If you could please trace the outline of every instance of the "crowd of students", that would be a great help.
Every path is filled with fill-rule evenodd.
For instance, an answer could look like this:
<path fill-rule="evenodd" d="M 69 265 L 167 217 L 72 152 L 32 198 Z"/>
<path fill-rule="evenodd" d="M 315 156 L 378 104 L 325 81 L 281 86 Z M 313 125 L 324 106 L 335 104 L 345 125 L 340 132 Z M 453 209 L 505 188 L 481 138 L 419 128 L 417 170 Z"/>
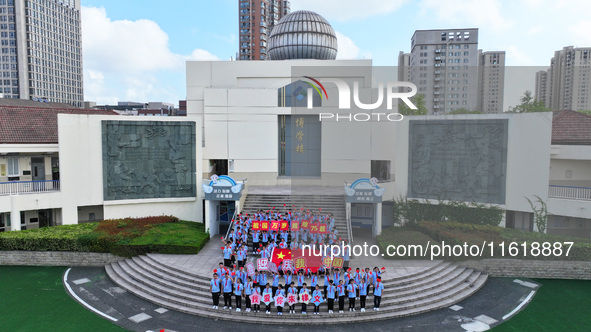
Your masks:
<path fill-rule="evenodd" d="M 381 298 L 384 290 L 384 286 L 381 280 L 381 272 L 376 266 L 371 272 L 369 268 L 361 271 L 358 267 L 354 272 L 350 268 L 346 271 L 339 269 L 321 269 L 313 273 L 307 273 L 303 270 L 298 271 L 295 275 L 288 271 L 282 275 L 280 273 L 256 271 L 254 275 L 249 276 L 243 267 L 238 268 L 234 266 L 230 268 L 225 267 L 221 261 L 219 268 L 214 270 L 213 277 L 210 282 L 210 290 L 212 297 L 214 309 L 218 309 L 220 296 L 223 296 L 224 304 L 223 309 L 232 309 L 232 297 L 234 297 L 236 305 L 236 311 L 240 312 L 242 308 L 242 300 L 244 299 L 246 312 L 260 312 L 260 305 L 251 304 L 251 295 L 257 294 L 262 297 L 269 294 L 273 301 L 265 305 L 265 314 L 271 314 L 271 303 L 275 305 L 278 315 L 282 315 L 284 305 L 289 306 L 289 314 L 295 314 L 297 304 L 301 305 L 301 314 L 307 314 L 308 305 L 313 305 L 314 314 L 319 314 L 319 307 L 322 302 L 328 302 L 328 313 L 334 313 L 336 301 L 339 313 L 343 313 L 346 301 L 348 298 L 348 310 L 353 312 L 357 310 L 356 300 L 360 300 L 359 307 L 361 312 L 365 312 L 366 301 L 371 289 L 374 303 L 373 310 L 380 310 Z M 286 302 L 289 294 L 296 294 L 298 303 L 290 305 Z M 275 301 L 280 296 L 284 297 L 284 301 Z"/>
<path fill-rule="evenodd" d="M 282 315 L 284 305 L 288 306 L 290 314 L 296 314 L 296 307 L 300 306 L 302 314 L 307 314 L 308 305 L 313 305 L 314 314 L 318 314 L 321 302 L 328 302 L 328 313 L 334 313 L 336 303 L 339 313 L 343 313 L 347 298 L 349 311 L 356 311 L 356 300 L 359 300 L 360 311 L 365 313 L 366 301 L 371 289 L 374 303 L 373 310 L 379 310 L 384 286 L 381 280 L 381 272 L 376 266 L 371 272 L 369 268 L 352 270 L 349 266 L 350 256 L 348 249 L 343 252 L 343 269 L 335 268 L 327 269 L 321 268 L 313 274 L 310 269 L 293 272 L 289 270 L 283 271 L 281 264 L 276 272 L 260 271 L 256 270 L 254 274 L 249 276 L 244 269 L 249 253 L 260 254 L 260 258 L 270 258 L 274 248 L 289 249 L 302 249 L 304 245 L 316 246 L 323 245 L 336 245 L 346 241 L 341 239 L 335 226 L 335 220 L 332 214 L 324 214 L 301 210 L 296 212 L 290 210 L 280 213 L 273 209 L 269 211 L 258 211 L 254 215 L 240 214 L 226 239 L 222 238 L 225 246 L 221 247 L 224 261 L 214 271 L 210 286 L 214 309 L 218 309 L 220 297 L 223 297 L 224 309 L 232 309 L 232 296 L 236 306 L 236 311 L 241 312 L 243 299 L 246 312 L 260 312 L 260 305 L 251 304 L 251 295 L 257 294 L 262 298 L 269 294 L 272 301 L 264 306 L 266 314 L 271 314 L 271 302 L 275 305 L 278 315 Z M 297 231 L 260 231 L 252 229 L 253 221 L 289 220 L 289 230 L 293 221 L 301 222 L 307 220 L 312 223 L 326 224 L 329 234 L 312 234 L 309 230 L 301 228 Z M 289 294 L 297 295 L 297 303 L 290 305 L 287 301 Z M 247 245 L 250 238 L 253 244 L 251 252 Z M 275 301 L 281 295 L 285 301 Z"/>
<path fill-rule="evenodd" d="M 222 237 L 224 244 L 222 251 L 225 266 L 229 267 L 236 264 L 241 268 L 245 265 L 249 252 L 247 245 L 250 238 L 253 242 L 251 254 L 260 254 L 262 258 L 269 258 L 274 248 L 289 249 L 302 249 L 305 244 L 315 248 L 321 245 L 335 245 L 348 242 L 339 237 L 339 233 L 335 226 L 335 219 L 333 214 L 324 214 L 301 210 L 297 212 L 287 210 L 283 213 L 272 211 L 260 211 L 251 216 L 247 214 L 239 214 L 226 240 Z M 318 234 L 312 233 L 307 229 L 301 228 L 296 231 L 261 231 L 252 229 L 253 221 L 265 221 L 284 220 L 289 221 L 289 229 L 291 230 L 292 222 L 297 221 L 300 226 L 303 220 L 307 220 L 311 223 L 326 224 L 328 234 Z M 348 247 L 342 254 L 344 262 L 343 267 L 348 268 L 350 259 L 350 253 Z"/>

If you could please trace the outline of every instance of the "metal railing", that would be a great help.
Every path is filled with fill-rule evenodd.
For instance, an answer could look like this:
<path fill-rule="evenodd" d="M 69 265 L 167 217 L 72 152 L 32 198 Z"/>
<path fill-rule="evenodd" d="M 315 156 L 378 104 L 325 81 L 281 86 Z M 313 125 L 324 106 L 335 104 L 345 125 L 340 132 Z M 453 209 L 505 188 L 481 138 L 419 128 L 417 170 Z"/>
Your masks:
<path fill-rule="evenodd" d="M 561 186 L 553 185 L 549 185 L 549 191 L 548 196 L 552 198 L 570 199 L 579 200 L 591 200 L 591 188 L 585 187 Z"/>
<path fill-rule="evenodd" d="M 347 224 L 348 240 L 351 245 L 354 241 L 353 236 L 351 216 L 351 213 L 349 213 L 349 217 L 346 221 Z"/>
<path fill-rule="evenodd" d="M 238 217 L 238 211 L 236 210 L 235 209 L 234 214 L 230 222 L 228 229 L 224 238 L 224 240 L 227 240 L 229 237 L 229 235 Z"/>
<path fill-rule="evenodd" d="M 60 180 L 47 180 L 45 181 L 20 181 L 0 182 L 0 195 L 28 194 L 33 193 L 38 193 L 55 192 L 60 191 Z"/>

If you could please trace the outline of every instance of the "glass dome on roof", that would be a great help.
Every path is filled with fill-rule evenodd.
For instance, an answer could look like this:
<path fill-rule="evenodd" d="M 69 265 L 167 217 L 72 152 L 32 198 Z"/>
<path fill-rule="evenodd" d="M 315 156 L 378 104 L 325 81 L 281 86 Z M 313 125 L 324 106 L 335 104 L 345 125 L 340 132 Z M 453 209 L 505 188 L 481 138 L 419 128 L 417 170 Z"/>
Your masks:
<path fill-rule="evenodd" d="M 271 60 L 304 59 L 332 60 L 336 59 L 338 48 L 336 35 L 334 30 L 324 17 L 312 11 L 299 10 L 285 16 L 275 25 L 270 35 L 269 42 L 269 56 Z"/>

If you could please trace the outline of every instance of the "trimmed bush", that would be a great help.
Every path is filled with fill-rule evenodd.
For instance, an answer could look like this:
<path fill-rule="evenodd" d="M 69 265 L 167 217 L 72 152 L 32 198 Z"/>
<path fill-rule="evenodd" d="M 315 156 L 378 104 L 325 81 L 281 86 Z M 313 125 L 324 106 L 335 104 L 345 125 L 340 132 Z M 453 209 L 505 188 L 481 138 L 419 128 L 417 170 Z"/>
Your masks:
<path fill-rule="evenodd" d="M 436 240 L 440 242 L 445 242 L 446 245 L 462 245 L 464 244 L 482 246 L 484 242 L 487 246 L 482 258 L 517 258 L 522 259 L 545 260 L 591 261 L 591 240 L 580 238 L 552 235 L 541 233 L 528 232 L 487 225 L 476 225 L 464 224 L 456 222 L 441 222 L 423 221 L 416 224 L 416 229 Z M 562 243 L 562 255 L 557 256 L 553 254 L 546 257 L 542 255 L 532 256 L 532 249 L 536 252 L 534 243 L 541 244 L 545 242 L 551 243 L 553 249 L 554 243 L 558 242 Z M 514 242 L 515 243 L 516 255 L 509 254 L 509 245 Z M 569 245 L 564 245 L 564 242 L 574 242 L 568 256 L 564 256 Z M 490 242 L 494 243 L 492 255 L 488 246 Z M 470 257 L 449 257 L 449 259 L 466 259 Z M 524 253 L 522 244 L 526 243 L 526 252 Z M 499 244 L 504 243 L 505 247 L 504 252 Z"/>
<path fill-rule="evenodd" d="M 51 251 L 66 251 L 112 253 L 119 256 L 128 257 L 150 253 L 187 254 L 197 254 L 209 240 L 209 236 L 204 230 L 204 225 L 200 223 L 179 220 L 175 217 L 169 216 L 159 216 L 161 217 L 131 218 L 107 220 L 96 223 L 60 226 L 30 230 L 0 233 L 0 250 Z"/>
<path fill-rule="evenodd" d="M 398 260 L 403 259 L 430 259 L 430 250 L 423 256 L 418 255 L 416 256 L 410 256 L 407 252 L 407 256 L 389 256 L 387 253 L 388 246 L 400 246 L 419 245 L 425 248 L 428 243 L 431 245 L 438 245 L 439 243 L 432 238 L 425 234 L 409 227 L 404 226 L 402 227 L 391 227 L 383 230 L 382 234 L 377 237 L 378 246 L 380 247 L 380 251 L 385 254 L 384 258 L 389 259 L 394 259 Z"/>
<path fill-rule="evenodd" d="M 419 222 L 426 220 L 435 221 L 454 221 L 467 224 L 484 225 L 491 225 L 496 226 L 501 222 L 505 211 L 497 206 L 489 206 L 485 204 L 469 203 L 453 201 L 446 201 L 440 200 L 438 204 L 434 204 L 427 200 L 423 200 L 409 199 L 404 196 L 394 201 L 394 214 L 395 218 L 400 224 L 409 225 L 415 225 Z"/>

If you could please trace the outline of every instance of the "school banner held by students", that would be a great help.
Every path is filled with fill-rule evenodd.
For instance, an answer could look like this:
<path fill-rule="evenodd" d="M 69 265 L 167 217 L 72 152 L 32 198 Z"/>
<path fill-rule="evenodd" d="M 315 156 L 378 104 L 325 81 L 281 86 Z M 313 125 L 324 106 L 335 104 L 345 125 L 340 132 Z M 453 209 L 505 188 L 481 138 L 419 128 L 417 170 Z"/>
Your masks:
<path fill-rule="evenodd" d="M 300 228 L 303 229 L 308 229 L 310 224 L 310 220 L 302 220 L 301 223 Z"/>
<path fill-rule="evenodd" d="M 288 231 L 289 229 L 289 221 L 287 220 L 281 220 L 280 223 L 281 223 L 280 226 L 280 230 L 283 231 Z"/>
<path fill-rule="evenodd" d="M 272 252 L 271 261 L 272 262 L 279 266 L 283 260 L 292 260 L 294 264 L 294 268 L 297 270 L 302 269 L 307 269 L 309 268 L 312 272 L 316 272 L 323 265 L 322 256 L 314 256 L 310 250 L 305 250 L 297 249 L 293 250 L 287 249 L 274 248 Z"/>
<path fill-rule="evenodd" d="M 281 222 L 277 220 L 274 220 L 270 222 L 270 228 L 269 230 L 276 232 L 278 232 L 280 230 Z"/>
<path fill-rule="evenodd" d="M 311 234 L 318 234 L 319 232 L 319 228 L 320 224 L 318 223 L 310 223 L 309 228 L 310 235 Z"/>
<path fill-rule="evenodd" d="M 253 220 L 252 226 L 252 230 L 255 231 L 260 231 L 261 229 L 261 225 L 262 221 L 256 220 L 254 222 Z"/>

